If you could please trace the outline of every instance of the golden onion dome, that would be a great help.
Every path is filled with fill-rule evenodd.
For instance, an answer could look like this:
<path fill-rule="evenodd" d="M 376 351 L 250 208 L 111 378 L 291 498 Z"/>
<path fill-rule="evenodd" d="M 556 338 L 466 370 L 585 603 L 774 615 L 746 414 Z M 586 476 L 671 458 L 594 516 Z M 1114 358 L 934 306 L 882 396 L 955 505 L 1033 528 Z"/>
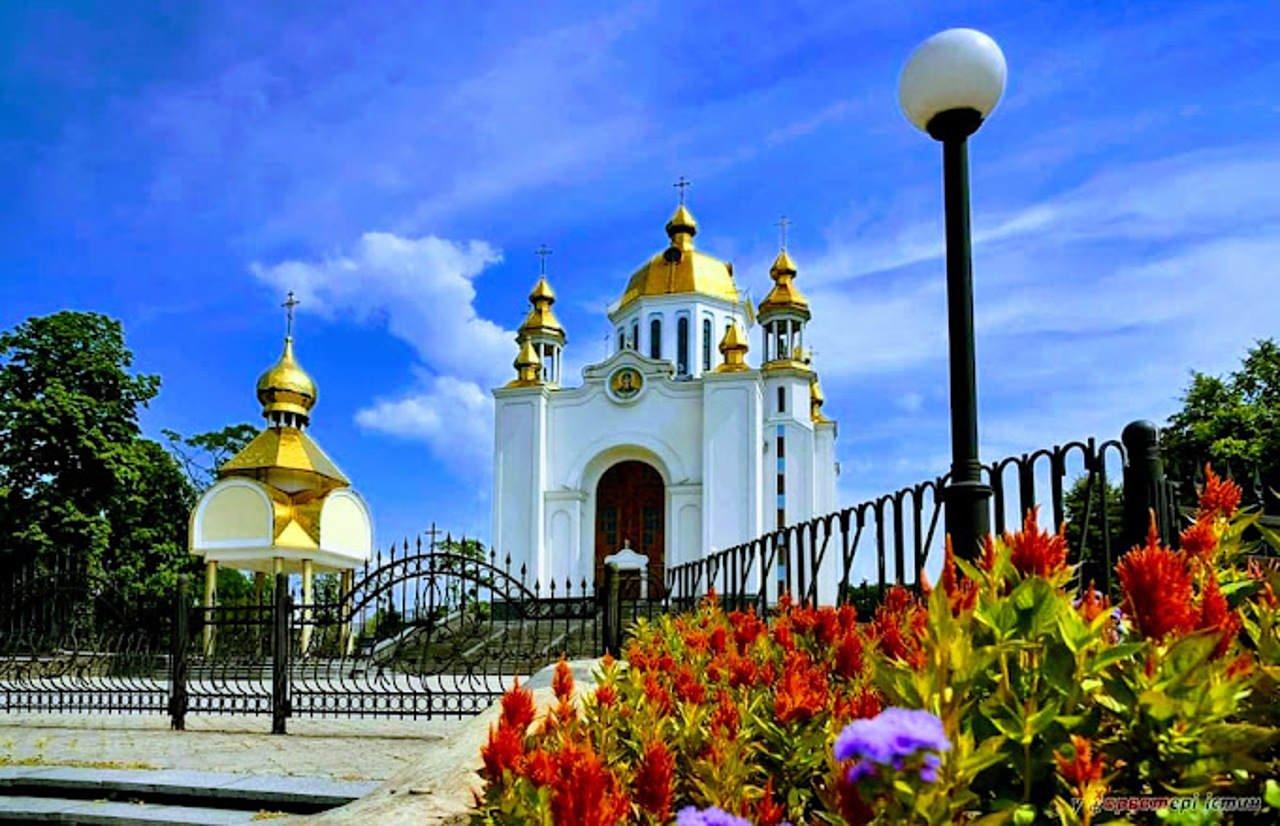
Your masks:
<path fill-rule="evenodd" d="M 718 348 L 724 359 L 723 363 L 716 368 L 716 372 L 739 372 L 750 368 L 745 361 L 748 345 L 745 339 L 740 333 L 736 322 L 731 322 Z"/>
<path fill-rule="evenodd" d="M 554 292 L 543 274 L 528 297 L 533 306 L 519 330 L 521 337 L 527 337 L 531 334 L 541 333 L 555 337 L 563 344 L 565 337 L 565 329 L 551 308 L 556 299 Z"/>
<path fill-rule="evenodd" d="M 810 313 L 808 301 L 793 283 L 797 272 L 796 266 L 784 248 L 780 252 L 770 270 L 770 275 L 776 284 L 759 306 L 757 316 L 763 319 L 772 314 L 788 311 L 801 315 L 807 321 L 810 317 Z"/>
<path fill-rule="evenodd" d="M 262 404 L 264 417 L 274 413 L 292 413 L 306 421 L 317 400 L 317 391 L 315 383 L 294 358 L 292 336 L 286 338 L 283 352 L 279 360 L 261 375 L 256 386 L 257 397 Z"/>
<path fill-rule="evenodd" d="M 810 386 L 810 399 L 811 421 L 815 423 L 825 423 L 831 421 L 820 411 L 825 403 L 825 398 L 816 375 L 811 379 Z"/>
<path fill-rule="evenodd" d="M 619 310 L 642 297 L 694 293 L 734 303 L 739 302 L 739 294 L 733 278 L 732 265 L 694 249 L 692 237 L 697 234 L 697 222 L 687 208 L 681 203 L 665 228 L 671 242 L 667 249 L 655 255 L 631 275 L 618 306 Z"/>
<path fill-rule="evenodd" d="M 508 383 L 505 387 L 527 387 L 541 384 L 541 359 L 530 340 L 522 336 L 519 340 L 521 347 L 513 365 L 517 371 L 517 378 Z"/>

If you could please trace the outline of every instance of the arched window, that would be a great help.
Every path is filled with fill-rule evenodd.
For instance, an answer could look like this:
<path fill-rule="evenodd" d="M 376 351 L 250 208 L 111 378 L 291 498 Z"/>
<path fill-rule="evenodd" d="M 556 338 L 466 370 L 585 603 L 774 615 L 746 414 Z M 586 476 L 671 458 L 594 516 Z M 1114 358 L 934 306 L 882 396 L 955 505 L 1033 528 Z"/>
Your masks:
<path fill-rule="evenodd" d="M 619 352 L 625 349 L 625 334 L 623 330 L 619 328 L 618 333 L 618 350 Z"/>
<path fill-rule="evenodd" d="M 650 324 L 650 356 L 655 359 L 661 359 L 661 321 L 657 318 L 653 318 Z"/>
<path fill-rule="evenodd" d="M 702 326 L 702 334 L 703 338 L 702 347 L 702 357 L 703 363 L 702 367 L 703 371 L 711 369 L 712 348 L 712 323 L 710 319 L 704 319 Z"/>
<path fill-rule="evenodd" d="M 677 322 L 677 375 L 688 375 L 689 371 L 689 318 L 681 316 Z"/>

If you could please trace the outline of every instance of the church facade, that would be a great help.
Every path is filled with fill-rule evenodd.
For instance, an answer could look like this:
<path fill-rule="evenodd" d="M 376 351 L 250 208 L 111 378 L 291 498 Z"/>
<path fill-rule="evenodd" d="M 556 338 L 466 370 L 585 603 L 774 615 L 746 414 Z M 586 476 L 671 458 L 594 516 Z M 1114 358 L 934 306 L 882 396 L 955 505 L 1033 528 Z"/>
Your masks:
<path fill-rule="evenodd" d="M 627 546 L 648 558 L 651 579 L 670 568 L 836 508 L 835 423 L 822 415 L 822 392 L 804 339 L 811 308 L 794 283 L 796 268 L 784 246 L 770 270 L 773 288 L 757 309 L 748 306 L 734 279 L 733 266 L 694 248 L 697 223 L 682 203 L 666 226 L 669 244 L 636 270 L 608 314 L 613 330 L 608 358 L 584 369 L 580 385 L 567 387 L 560 369 L 568 335 L 551 308 L 556 298 L 544 274 L 529 297 L 532 307 L 518 334 L 517 378 L 496 390 L 492 546 L 531 582 L 600 581 L 604 558 Z M 760 331 L 760 360 L 753 366 L 747 336 L 754 314 Z"/>

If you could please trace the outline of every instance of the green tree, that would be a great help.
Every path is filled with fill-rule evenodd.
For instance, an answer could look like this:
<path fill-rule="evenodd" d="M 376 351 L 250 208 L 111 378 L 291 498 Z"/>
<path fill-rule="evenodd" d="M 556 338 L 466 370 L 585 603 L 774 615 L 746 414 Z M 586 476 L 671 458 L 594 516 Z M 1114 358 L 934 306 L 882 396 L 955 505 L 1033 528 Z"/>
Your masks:
<path fill-rule="evenodd" d="M 166 428 L 161 431 L 168 442 L 168 447 L 183 468 L 191 485 L 198 490 L 204 490 L 216 481 L 218 468 L 237 454 L 259 434 L 259 428 L 246 422 L 185 438 L 175 431 Z"/>
<path fill-rule="evenodd" d="M 1104 563 L 1104 529 L 1109 538 L 1112 564 L 1128 549 L 1122 548 L 1123 514 L 1123 490 L 1120 484 L 1107 484 L 1105 507 L 1103 500 L 1103 488 L 1099 479 L 1095 479 L 1087 497 L 1088 475 L 1076 479 L 1064 494 L 1065 534 L 1073 563 L 1083 560 L 1087 563 L 1081 573 L 1086 585 L 1092 579 L 1100 589 L 1107 578 Z"/>
<path fill-rule="evenodd" d="M 119 500 L 130 480 L 138 478 L 138 465 L 157 455 L 139 447 L 138 408 L 146 406 L 159 390 L 158 376 L 131 374 L 132 354 L 125 346 L 121 324 L 100 314 L 66 311 L 42 318 L 32 318 L 0 336 L 0 488 L 6 491 L 0 502 L 0 539 L 8 567 L 41 562 L 58 550 L 74 554 L 88 572 L 100 568 L 112 539 L 112 515 L 121 511 Z"/>
<path fill-rule="evenodd" d="M 1222 378 L 1195 372 L 1182 398 L 1182 409 L 1171 416 L 1161 435 L 1166 472 L 1175 479 L 1190 483 L 1208 461 L 1218 473 L 1232 476 L 1245 490 L 1245 504 L 1257 505 L 1268 504 L 1273 512 L 1277 501 L 1274 492 L 1280 489 L 1280 347 L 1273 339 L 1265 339 L 1249 350 L 1239 369 Z M 1268 503 L 1260 502 L 1253 483 L 1256 474 Z"/>

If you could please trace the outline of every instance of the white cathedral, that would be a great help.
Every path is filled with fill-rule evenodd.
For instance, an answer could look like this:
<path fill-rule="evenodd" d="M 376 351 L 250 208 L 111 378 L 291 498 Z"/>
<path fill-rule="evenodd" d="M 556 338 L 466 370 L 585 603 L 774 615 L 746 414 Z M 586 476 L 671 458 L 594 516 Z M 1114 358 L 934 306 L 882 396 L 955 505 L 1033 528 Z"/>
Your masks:
<path fill-rule="evenodd" d="M 604 559 L 626 546 L 648 557 L 650 576 L 836 508 L 835 423 L 821 413 L 823 398 L 804 337 L 811 308 L 794 283 L 797 272 L 784 244 L 769 273 L 775 285 L 754 314 L 762 332 L 760 366 L 750 364 L 746 336 L 752 312 L 734 280 L 733 266 L 694 248 L 697 222 L 682 203 L 666 226 L 670 244 L 636 270 L 607 314 L 615 331 L 607 359 L 584 369 L 581 386 L 563 387 L 562 356 L 568 336 L 551 308 L 556 298 L 543 273 L 529 297 L 532 307 L 518 334 L 517 378 L 495 391 L 493 548 L 539 582 L 600 581 Z"/>

